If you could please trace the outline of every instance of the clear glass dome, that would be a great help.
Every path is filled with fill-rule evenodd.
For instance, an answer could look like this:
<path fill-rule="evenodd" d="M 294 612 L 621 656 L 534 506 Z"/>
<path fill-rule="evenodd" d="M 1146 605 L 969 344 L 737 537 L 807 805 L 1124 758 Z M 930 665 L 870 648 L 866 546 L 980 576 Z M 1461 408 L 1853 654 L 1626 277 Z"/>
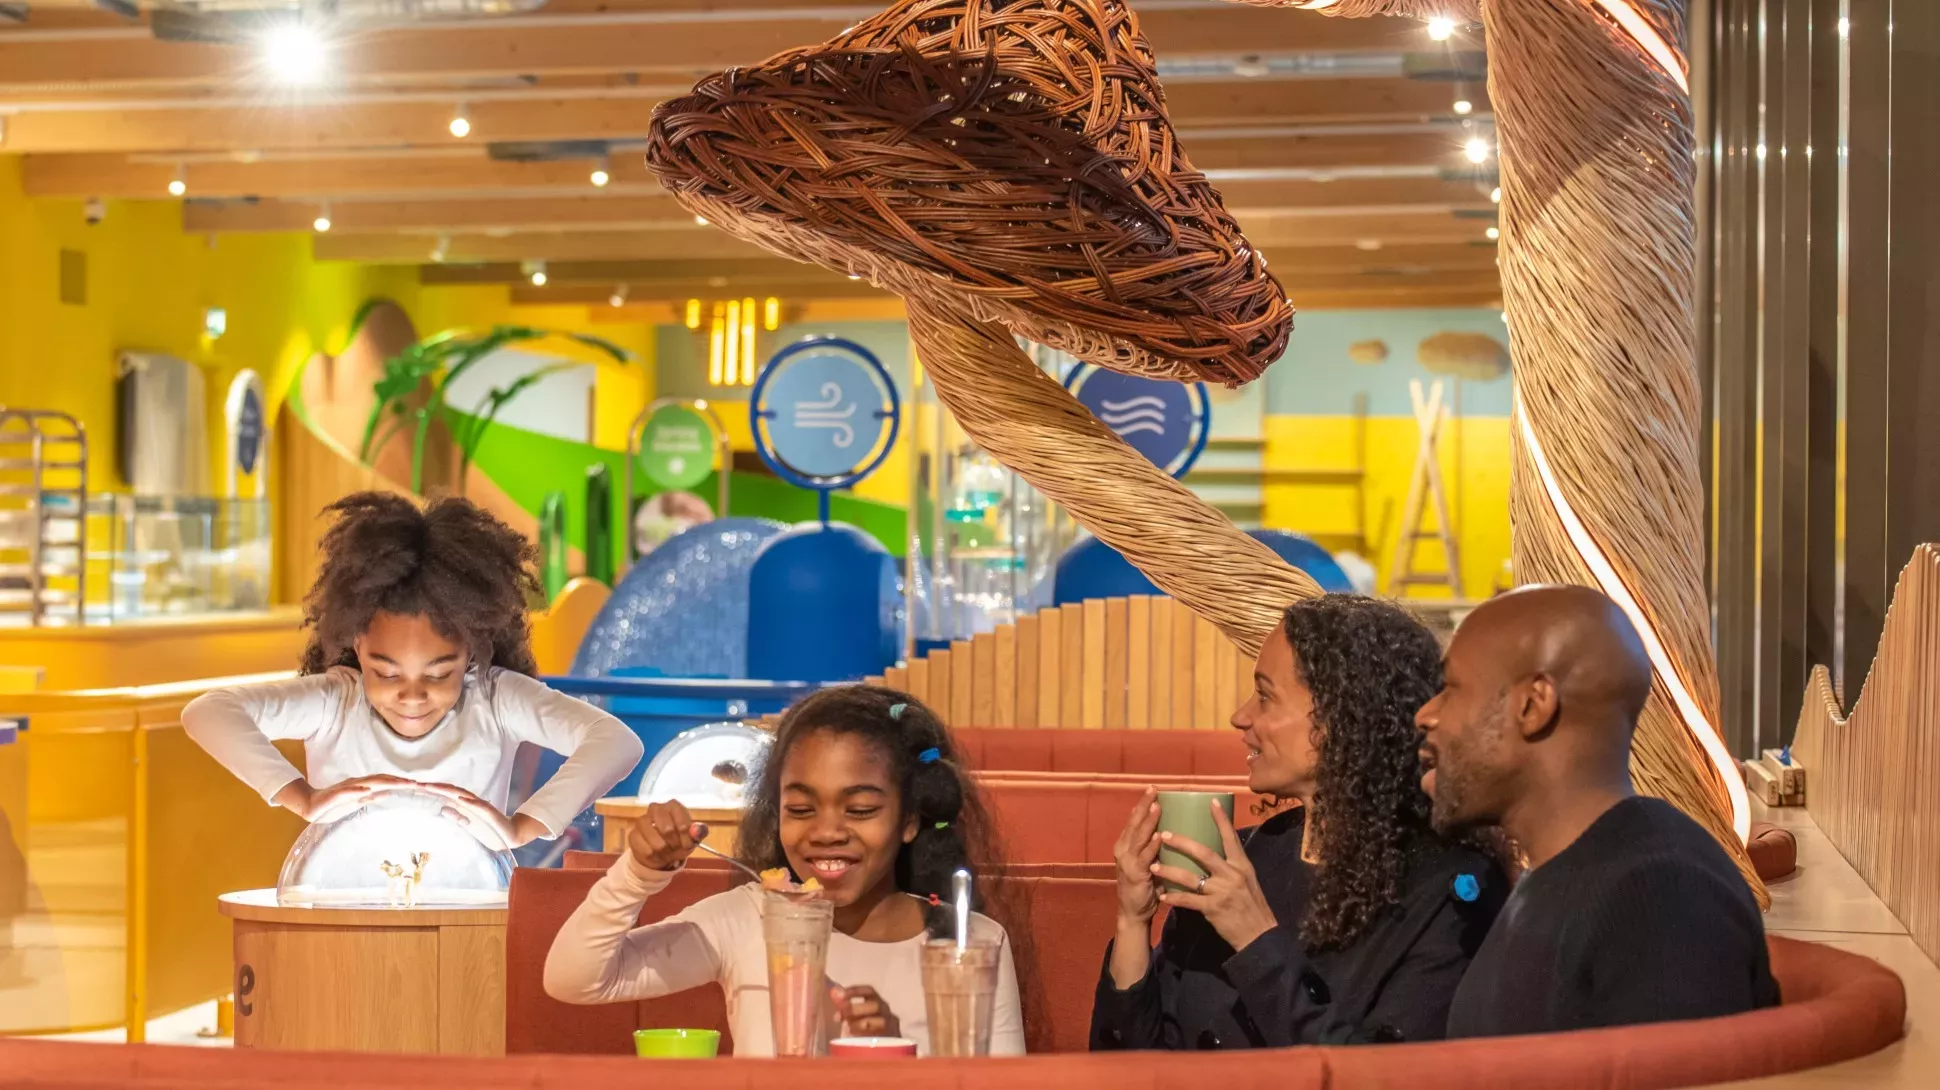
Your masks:
<path fill-rule="evenodd" d="M 364 805 L 340 817 L 311 824 L 298 838 L 283 863 L 277 886 L 278 904 L 309 907 L 419 908 L 504 905 L 514 863 L 510 853 L 489 849 L 446 813 L 447 799 L 429 792 L 404 788 L 377 793 Z"/>
<path fill-rule="evenodd" d="M 660 750 L 642 776 L 638 797 L 647 802 L 678 801 L 691 809 L 739 809 L 743 804 L 745 792 L 759 775 L 773 738 L 766 732 L 734 721 L 706 725 L 681 733 Z"/>

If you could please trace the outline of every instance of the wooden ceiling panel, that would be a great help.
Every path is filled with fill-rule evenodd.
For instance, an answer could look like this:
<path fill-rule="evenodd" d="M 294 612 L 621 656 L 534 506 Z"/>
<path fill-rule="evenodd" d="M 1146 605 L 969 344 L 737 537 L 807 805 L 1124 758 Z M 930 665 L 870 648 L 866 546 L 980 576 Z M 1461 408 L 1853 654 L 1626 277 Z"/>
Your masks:
<path fill-rule="evenodd" d="M 19 109 L 9 119 L 6 150 L 18 152 L 138 152 L 151 154 L 289 150 L 372 149 L 453 145 L 447 127 L 463 94 L 454 92 L 449 99 L 358 97 L 339 102 L 222 105 L 130 103 L 106 107 L 93 101 L 62 110 Z M 1168 89 L 1168 103 L 1175 121 L 1184 129 L 1342 122 L 1423 123 L 1447 115 L 1451 92 L 1441 83 L 1394 79 L 1286 79 L 1185 82 Z M 469 102 L 472 140 L 491 141 L 644 140 L 662 88 L 593 88 L 565 97 L 532 96 Z"/>
<path fill-rule="evenodd" d="M 676 6 L 617 3 L 582 12 L 551 7 L 535 15 L 448 21 L 344 33 L 330 56 L 332 79 L 344 87 L 433 78 L 452 80 L 606 72 L 697 74 L 757 62 L 776 52 L 825 40 L 879 7 L 756 3 L 736 9 L 693 0 Z M 0 33 L 0 90 L 53 85 L 161 90 L 210 86 L 271 86 L 254 48 L 244 45 L 156 41 L 144 25 L 41 28 L 31 23 Z M 1161 0 L 1139 7 L 1146 35 L 1161 59 L 1206 54 L 1238 55 L 1290 50 L 1317 52 L 1398 52 L 1429 47 L 1417 23 L 1399 20 L 1341 20 L 1197 0 Z"/>

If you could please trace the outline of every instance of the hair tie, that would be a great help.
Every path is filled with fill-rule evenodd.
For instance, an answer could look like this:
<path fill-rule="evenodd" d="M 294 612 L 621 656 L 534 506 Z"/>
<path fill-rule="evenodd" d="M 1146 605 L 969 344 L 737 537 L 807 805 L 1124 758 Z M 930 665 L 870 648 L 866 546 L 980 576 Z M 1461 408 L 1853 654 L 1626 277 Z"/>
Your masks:
<path fill-rule="evenodd" d="M 933 827 L 937 830 L 944 830 L 948 829 L 951 823 L 948 821 L 937 821 Z"/>
<path fill-rule="evenodd" d="M 899 720 L 907 707 L 907 703 L 898 703 L 892 705 L 888 710 L 889 717 L 893 720 Z"/>
<path fill-rule="evenodd" d="M 942 903 L 940 897 L 936 894 L 932 892 L 927 899 L 929 904 L 934 907 L 941 907 Z"/>
<path fill-rule="evenodd" d="M 939 748 L 932 747 L 924 750 L 919 753 L 918 758 L 919 763 L 927 765 L 935 763 L 941 760 L 941 753 Z"/>

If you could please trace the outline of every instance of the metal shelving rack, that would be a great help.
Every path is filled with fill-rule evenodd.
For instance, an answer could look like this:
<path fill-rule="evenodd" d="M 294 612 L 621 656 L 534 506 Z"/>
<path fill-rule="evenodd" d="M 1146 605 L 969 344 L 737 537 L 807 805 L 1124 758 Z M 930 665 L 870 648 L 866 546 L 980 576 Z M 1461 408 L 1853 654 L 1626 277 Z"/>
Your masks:
<path fill-rule="evenodd" d="M 85 624 L 86 511 L 87 438 L 84 426 L 72 416 L 63 412 L 0 407 L 0 624 L 11 615 L 25 614 L 28 625 Z"/>

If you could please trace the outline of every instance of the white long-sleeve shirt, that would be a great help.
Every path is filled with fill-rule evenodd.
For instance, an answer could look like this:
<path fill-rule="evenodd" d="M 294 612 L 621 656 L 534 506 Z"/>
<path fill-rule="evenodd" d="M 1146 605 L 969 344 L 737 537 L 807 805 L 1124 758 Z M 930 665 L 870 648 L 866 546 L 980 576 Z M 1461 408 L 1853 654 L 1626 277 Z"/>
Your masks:
<path fill-rule="evenodd" d="M 514 760 L 520 742 L 529 742 L 569 758 L 553 777 L 519 808 L 557 837 L 573 818 L 627 775 L 643 756 L 643 744 L 622 722 L 593 705 L 560 693 L 523 674 L 493 667 L 483 683 L 470 673 L 458 704 L 431 730 L 418 738 L 406 738 L 390 728 L 366 700 L 357 670 L 340 665 L 322 673 L 273 682 L 213 690 L 192 701 L 181 714 L 185 732 L 222 765 L 267 800 L 299 777 L 320 789 L 355 777 L 382 774 L 466 788 L 503 811 L 508 804 Z M 301 738 L 305 745 L 307 777 L 284 758 L 272 741 Z"/>
<path fill-rule="evenodd" d="M 625 851 L 558 932 L 545 964 L 544 985 L 549 995 L 564 1002 L 591 1004 L 660 997 L 718 981 L 723 987 L 736 1056 L 774 1056 L 765 946 L 760 915 L 760 890 L 751 883 L 708 898 L 661 922 L 635 928 L 641 906 L 670 883 L 677 872 L 644 869 Z M 900 1022 L 902 1036 L 916 1042 L 920 1056 L 930 1053 L 930 1039 L 919 953 L 927 935 L 892 943 L 871 943 L 836 932 L 831 937 L 825 972 L 837 986 L 872 986 Z M 993 1013 L 991 1055 L 1024 1055 L 1025 1041 L 1016 974 L 1008 937 L 1004 934 L 999 978 Z M 995 922 L 978 915 L 977 930 L 1003 931 Z"/>

